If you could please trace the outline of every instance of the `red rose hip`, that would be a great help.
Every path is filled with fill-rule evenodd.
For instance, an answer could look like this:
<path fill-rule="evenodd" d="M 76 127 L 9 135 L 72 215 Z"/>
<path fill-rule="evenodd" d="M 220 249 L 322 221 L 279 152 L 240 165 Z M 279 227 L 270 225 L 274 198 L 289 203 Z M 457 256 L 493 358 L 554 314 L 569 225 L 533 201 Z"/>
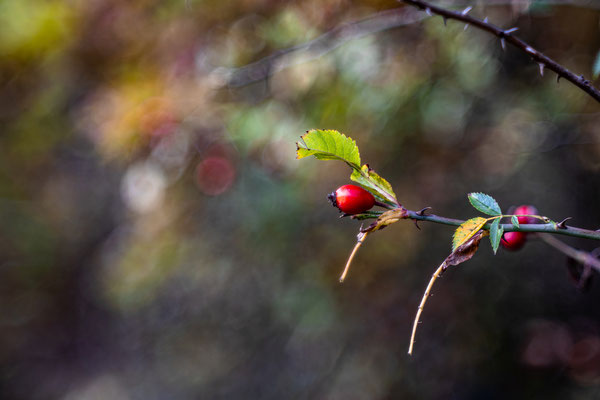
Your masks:
<path fill-rule="evenodd" d="M 518 250 L 523 247 L 527 239 L 527 234 L 523 232 L 507 232 L 502 236 L 501 242 L 504 248 L 514 251 Z M 538 210 L 534 206 L 528 205 L 521 205 L 514 210 L 513 215 L 517 215 L 517 217 L 519 224 L 533 224 L 538 223 L 538 219 L 526 215 L 538 215 Z"/>
<path fill-rule="evenodd" d="M 516 251 L 523 247 L 526 241 L 526 234 L 523 232 L 505 232 L 501 240 L 501 243 L 504 248 L 512 251 Z"/>
<path fill-rule="evenodd" d="M 528 205 L 521 205 L 515 209 L 513 215 L 538 215 L 538 210 L 534 206 Z M 537 218 L 525 216 L 521 216 L 517 217 L 519 224 L 534 224 L 540 222 Z"/>
<path fill-rule="evenodd" d="M 329 200 L 332 202 L 333 206 L 337 207 L 340 211 L 349 214 L 358 214 L 366 211 L 373 207 L 375 203 L 375 200 L 373 195 L 359 186 L 349 185 L 351 184 L 342 186 L 332 193 L 328 195 Z"/>

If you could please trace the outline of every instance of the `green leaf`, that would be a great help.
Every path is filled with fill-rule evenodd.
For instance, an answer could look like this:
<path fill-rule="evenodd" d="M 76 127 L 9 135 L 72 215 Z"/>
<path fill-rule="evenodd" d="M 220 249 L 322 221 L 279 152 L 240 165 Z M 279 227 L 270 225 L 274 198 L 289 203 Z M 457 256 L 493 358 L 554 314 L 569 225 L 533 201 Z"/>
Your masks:
<path fill-rule="evenodd" d="M 397 203 L 396 196 L 389 182 L 379 175 L 365 163 L 360 170 L 361 171 L 354 170 L 350 178 L 364 187 L 375 195 L 381 200 L 388 203 L 396 205 Z"/>
<path fill-rule="evenodd" d="M 600 76 L 600 50 L 597 55 L 594 63 L 592 69 L 593 79 L 599 78 L 597 77 Z"/>
<path fill-rule="evenodd" d="M 353 170 L 351 177 L 352 180 L 358 183 L 375 196 L 377 200 L 397 207 L 399 204 L 389 182 L 380 176 L 366 164 L 361 167 L 361 162 L 358 148 L 354 140 L 335 130 L 322 130 L 312 129 L 301 137 L 301 141 L 296 143 L 297 147 L 297 159 L 299 159 L 313 155 L 318 159 L 325 160 L 340 160 L 346 162 Z"/>
<path fill-rule="evenodd" d="M 495 199 L 488 195 L 483 193 L 469 193 L 468 198 L 472 206 L 479 211 L 483 213 L 488 215 L 497 216 L 502 215 L 501 210 L 498 204 Z"/>
<path fill-rule="evenodd" d="M 512 224 L 515 228 L 519 228 L 519 224 L 518 219 L 514 214 L 511 218 L 511 222 Z"/>
<path fill-rule="evenodd" d="M 475 217 L 464 222 L 457 228 L 453 236 L 453 242 L 452 247 L 453 251 L 456 249 L 467 241 L 484 226 L 487 221 L 487 219 L 480 217 Z"/>
<path fill-rule="evenodd" d="M 503 228 L 499 226 L 500 222 L 500 218 L 496 218 L 490 227 L 490 240 L 494 254 L 496 254 L 503 234 Z"/>
<path fill-rule="evenodd" d="M 299 159 L 313 155 L 318 159 L 325 160 L 340 160 L 345 162 L 356 170 L 360 170 L 360 159 L 359 150 L 354 140 L 334 130 L 321 130 L 313 129 L 301 136 L 301 141 L 296 143 L 297 147 L 297 159 Z"/>

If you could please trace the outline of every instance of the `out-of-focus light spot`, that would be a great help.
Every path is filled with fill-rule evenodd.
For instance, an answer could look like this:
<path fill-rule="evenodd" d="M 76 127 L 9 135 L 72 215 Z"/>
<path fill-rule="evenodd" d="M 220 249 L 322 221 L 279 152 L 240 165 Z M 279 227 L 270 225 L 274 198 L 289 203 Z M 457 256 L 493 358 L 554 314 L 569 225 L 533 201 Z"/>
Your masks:
<path fill-rule="evenodd" d="M 559 364 L 564 364 L 567 360 L 572 347 L 572 340 L 569 331 L 561 325 L 548 321 L 537 321 L 532 325 L 529 336 L 528 342 L 523 353 L 522 358 L 524 363 L 532 367 L 548 367 Z"/>
<path fill-rule="evenodd" d="M 600 338 L 597 336 L 589 336 L 580 340 L 575 343 L 570 354 L 569 364 L 571 368 L 573 368 L 575 373 L 587 376 L 593 375 L 596 377 L 600 377 Z"/>
<path fill-rule="evenodd" d="M 235 177 L 235 169 L 230 160 L 224 157 L 218 156 L 210 156 L 201 161 L 197 166 L 196 171 L 196 181 L 198 186 L 202 192 L 208 195 L 213 196 L 219 195 L 227 191 L 231 186 Z"/>
<path fill-rule="evenodd" d="M 168 172 L 171 179 L 179 177 L 182 171 L 185 167 L 188 159 L 190 146 L 189 133 L 179 128 L 174 134 L 161 138 L 158 143 L 154 146 L 152 153 L 151 158 L 160 164 Z"/>
<path fill-rule="evenodd" d="M 142 162 L 130 166 L 122 179 L 121 192 L 122 197 L 127 206 L 132 210 L 139 213 L 144 213 L 153 210 L 162 203 L 166 186 L 166 178 L 161 168 L 154 163 L 148 162 Z"/>
<path fill-rule="evenodd" d="M 141 132 L 151 137 L 163 137 L 168 135 L 175 131 L 177 124 L 175 115 L 166 99 L 160 98 L 151 98 L 145 102 L 139 107 L 140 117 L 140 128 Z"/>
<path fill-rule="evenodd" d="M 130 398 L 124 386 L 118 382 L 116 378 L 110 375 L 103 376 L 100 376 L 83 387 L 77 388 L 69 392 L 64 398 L 64 400 L 89 400 L 102 399 L 125 400 L 131 399 Z"/>

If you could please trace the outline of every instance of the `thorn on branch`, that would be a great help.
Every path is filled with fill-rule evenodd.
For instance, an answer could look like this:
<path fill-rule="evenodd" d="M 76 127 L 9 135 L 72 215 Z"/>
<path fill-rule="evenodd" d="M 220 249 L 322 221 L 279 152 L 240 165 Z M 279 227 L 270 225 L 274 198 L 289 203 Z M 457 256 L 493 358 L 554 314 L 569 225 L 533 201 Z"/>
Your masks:
<path fill-rule="evenodd" d="M 418 220 L 414 219 L 416 220 L 413 220 L 415 225 L 418 230 L 422 230 L 421 229 L 418 224 Z"/>
<path fill-rule="evenodd" d="M 464 29 L 462 30 L 466 31 L 469 27 L 470 25 L 469 24 L 465 24 Z"/>
<path fill-rule="evenodd" d="M 557 76 L 556 83 L 558 84 L 562 76 L 559 74 Z"/>
<path fill-rule="evenodd" d="M 425 10 L 425 11 L 429 16 L 433 16 L 433 14 L 430 8 L 428 6 Z"/>
<path fill-rule="evenodd" d="M 505 51 L 506 50 L 506 46 L 505 39 L 502 37 L 500 40 L 501 45 L 502 49 L 503 50 Z"/>
<path fill-rule="evenodd" d="M 514 32 L 520 29 L 518 27 L 514 27 L 504 31 L 504 35 L 509 35 Z"/>
<path fill-rule="evenodd" d="M 488 23 L 488 17 L 485 17 L 483 21 L 484 23 Z"/>
<path fill-rule="evenodd" d="M 462 15 L 466 15 L 471 11 L 473 7 L 472 6 L 468 6 L 468 7 L 464 9 L 461 13 Z"/>
<path fill-rule="evenodd" d="M 542 76 L 544 76 L 544 71 L 545 65 L 546 64 L 542 63 L 537 64 L 539 65 L 539 69 L 541 77 Z"/>
<path fill-rule="evenodd" d="M 571 219 L 572 219 L 572 217 L 568 217 L 566 218 L 560 222 L 556 224 L 556 227 L 559 229 L 567 229 L 566 222 L 567 221 Z"/>
<path fill-rule="evenodd" d="M 426 215 L 425 212 L 433 208 L 431 207 L 426 207 L 420 210 L 421 211 L 416 212 L 417 215 L 422 216 Z"/>
<path fill-rule="evenodd" d="M 447 19 L 444 15 L 443 18 L 444 26 L 447 26 Z"/>

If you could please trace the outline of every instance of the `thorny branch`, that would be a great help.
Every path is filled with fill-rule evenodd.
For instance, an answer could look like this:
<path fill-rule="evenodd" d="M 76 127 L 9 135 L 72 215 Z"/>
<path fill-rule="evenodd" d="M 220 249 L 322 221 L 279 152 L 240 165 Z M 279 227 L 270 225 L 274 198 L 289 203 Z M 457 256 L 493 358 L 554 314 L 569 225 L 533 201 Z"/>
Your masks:
<path fill-rule="evenodd" d="M 500 224 L 505 232 L 517 231 L 526 232 L 550 233 L 589 239 L 596 240 L 600 240 L 600 230 L 595 231 L 568 226 L 564 223 L 555 223 L 551 222 L 546 224 L 520 224 L 518 229 L 511 224 Z M 543 241 L 577 261 L 585 265 L 589 265 L 600 273 L 600 261 L 590 253 L 577 250 L 554 238 L 549 235 L 538 235 Z M 418 212 L 407 210 L 407 218 L 417 221 L 425 221 L 454 226 L 459 226 L 466 221 L 442 217 L 436 215 L 423 213 L 425 209 Z M 489 229 L 490 224 L 486 224 L 483 229 Z"/>
<path fill-rule="evenodd" d="M 230 68 L 218 67 L 214 72 L 216 80 L 226 86 L 234 88 L 241 87 L 263 80 L 284 69 L 316 59 L 336 49 L 347 42 L 372 34 L 412 24 L 431 17 L 426 14 L 419 14 L 403 7 L 373 14 L 363 19 L 348 23 L 337 27 L 310 41 L 288 48 L 280 50 L 266 57 L 247 65 L 237 68 Z M 560 5 L 600 10 L 600 3 L 589 0 L 544 0 L 543 5 Z M 533 0 L 489 0 L 485 3 L 485 7 L 512 5 L 531 5 Z M 452 4 L 457 7 L 466 6 L 468 2 L 458 1 Z"/>
<path fill-rule="evenodd" d="M 505 232 L 517 231 L 526 232 L 534 232 L 551 233 L 595 240 L 600 240 L 600 231 L 595 231 L 573 227 L 566 225 L 564 227 L 558 226 L 561 224 L 550 223 L 545 224 L 520 224 L 519 228 L 514 227 L 512 224 L 502 224 L 501 226 Z M 408 210 L 408 218 L 419 221 L 426 221 L 448 225 L 458 226 L 465 222 L 464 220 L 453 219 Z M 484 227 L 489 229 L 489 224 Z"/>
<path fill-rule="evenodd" d="M 430 15 L 437 14 L 445 19 L 454 19 L 476 27 L 497 36 L 500 40 L 503 48 L 507 42 L 527 53 L 540 67 L 540 73 L 541 75 L 546 67 L 558 74 L 557 80 L 563 78 L 569 81 L 587 93 L 597 101 L 600 102 L 600 91 L 593 86 L 583 75 L 578 76 L 563 66 L 539 51 L 535 49 L 527 43 L 512 34 L 519 28 L 512 28 L 505 30 L 490 23 L 486 19 L 482 20 L 469 16 L 468 13 L 473 7 L 468 7 L 461 12 L 448 10 L 420 0 L 398 0 L 418 8 Z"/>

